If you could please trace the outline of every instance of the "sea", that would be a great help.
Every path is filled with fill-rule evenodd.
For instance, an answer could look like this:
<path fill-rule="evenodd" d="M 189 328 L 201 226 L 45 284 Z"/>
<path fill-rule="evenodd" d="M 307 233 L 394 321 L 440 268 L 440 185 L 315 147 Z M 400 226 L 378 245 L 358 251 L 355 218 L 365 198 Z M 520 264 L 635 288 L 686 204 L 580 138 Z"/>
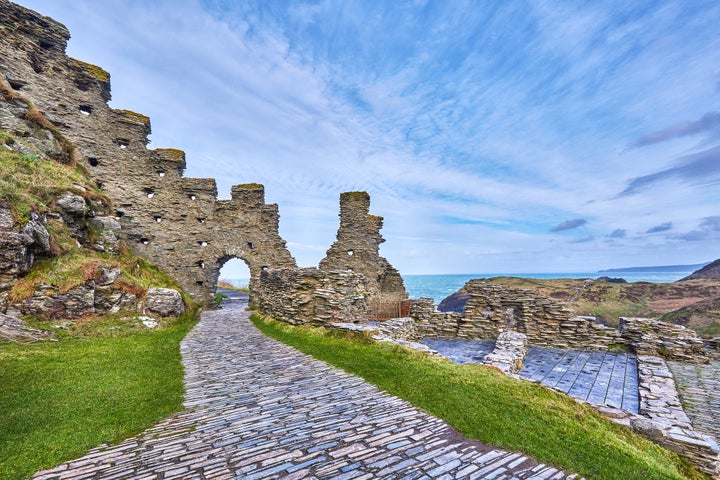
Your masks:
<path fill-rule="evenodd" d="M 422 297 L 431 298 L 437 303 L 458 290 L 469 280 L 483 278 L 489 278 L 501 276 L 508 276 L 524 278 L 549 279 L 568 278 L 596 278 L 604 276 L 615 278 L 622 278 L 629 282 L 671 283 L 692 274 L 695 269 L 686 271 L 648 271 L 642 272 L 632 271 L 554 273 L 491 273 L 455 274 L 403 275 L 404 284 L 411 298 L 418 298 Z M 247 286 L 249 279 L 229 279 L 228 281 L 237 286 Z"/>

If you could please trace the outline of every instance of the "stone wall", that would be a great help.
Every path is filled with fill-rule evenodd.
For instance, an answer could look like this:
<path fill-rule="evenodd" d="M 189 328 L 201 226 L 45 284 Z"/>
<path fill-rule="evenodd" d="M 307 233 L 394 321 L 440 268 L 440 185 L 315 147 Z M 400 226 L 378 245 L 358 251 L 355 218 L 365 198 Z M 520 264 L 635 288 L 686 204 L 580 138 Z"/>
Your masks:
<path fill-rule="evenodd" d="M 267 269 L 262 271 L 256 288 L 255 305 L 260 311 L 279 321 L 295 324 L 327 325 L 334 322 L 355 322 L 359 319 L 367 318 L 367 308 L 365 276 L 349 271 L 335 271 L 329 272 L 314 268 L 292 268 L 290 269 Z"/>
<path fill-rule="evenodd" d="M 110 98 L 110 75 L 100 68 L 65 56 L 69 31 L 60 23 L 5 0 L 0 1 L 0 75 L 8 90 L 0 101 L 0 128 L 29 141 L 45 152 L 51 149 L 66 162 L 75 161 L 86 169 L 88 175 L 114 203 L 116 216 L 122 226 L 122 239 L 141 256 L 160 266 L 176 278 L 197 301 L 210 304 L 221 266 L 230 258 L 242 258 L 248 265 L 253 279 L 257 278 L 264 267 L 295 267 L 295 262 L 278 233 L 278 208 L 264 203 L 263 185 L 249 184 L 232 187 L 230 200 L 218 201 L 215 180 L 182 177 L 186 159 L 182 151 L 173 149 L 147 149 L 150 119 L 138 113 L 110 108 L 106 103 Z M 25 119 L 32 114 L 28 102 L 18 101 L 17 96 L 31 102 L 71 145 L 64 145 L 65 152 L 53 145 L 52 133 L 35 130 Z"/>
<path fill-rule="evenodd" d="M 571 309 L 534 291 L 486 283 L 481 280 L 471 280 L 462 288 L 469 297 L 464 312 L 439 312 L 435 310 L 431 299 L 412 300 L 411 315 L 418 320 L 420 329 L 426 336 L 475 339 L 496 339 L 502 332 L 510 330 L 525 334 L 530 344 L 557 348 L 574 349 L 605 350 L 616 347 L 627 348 L 641 355 L 657 355 L 674 360 L 707 363 L 708 357 L 701 338 L 691 329 L 653 319 L 635 318 L 622 318 L 620 329 L 614 329 L 597 322 L 594 317 L 575 316 Z"/>
<path fill-rule="evenodd" d="M 370 196 L 365 192 L 345 192 L 340 195 L 340 223 L 337 233 L 337 239 L 328 250 L 325 258 L 320 261 L 319 268 L 325 271 L 349 271 L 365 275 L 369 302 L 400 302 L 408 297 L 402 278 L 397 270 L 390 265 L 388 261 L 379 255 L 379 245 L 385 241 L 380 234 L 384 218 L 369 214 Z"/>

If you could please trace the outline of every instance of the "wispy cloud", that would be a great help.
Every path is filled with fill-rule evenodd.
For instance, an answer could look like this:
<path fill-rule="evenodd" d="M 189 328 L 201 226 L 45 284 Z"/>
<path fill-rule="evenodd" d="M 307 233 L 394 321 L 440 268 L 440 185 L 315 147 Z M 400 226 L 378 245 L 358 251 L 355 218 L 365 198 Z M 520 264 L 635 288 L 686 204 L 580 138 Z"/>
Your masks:
<path fill-rule="evenodd" d="M 697 229 L 692 230 L 686 233 L 675 236 L 677 239 L 695 242 L 702 241 L 713 240 L 720 241 L 720 216 L 710 216 L 702 219 L 699 224 Z"/>
<path fill-rule="evenodd" d="M 650 228 L 644 233 L 649 234 L 664 232 L 671 230 L 673 226 L 672 222 L 666 222 L 659 225 Z"/>
<path fill-rule="evenodd" d="M 690 121 L 678 123 L 641 137 L 631 144 L 634 147 L 641 147 L 658 143 L 677 138 L 693 135 L 715 129 L 720 128 L 720 112 L 708 112 L 699 119 L 695 121 Z"/>
<path fill-rule="evenodd" d="M 720 183 L 720 146 L 716 146 L 700 152 L 683 157 L 676 162 L 679 165 L 662 170 L 655 173 L 634 178 L 628 182 L 627 188 L 621 192 L 620 196 L 635 194 L 665 180 L 680 180 L 697 184 L 703 184 L 710 185 Z"/>
<path fill-rule="evenodd" d="M 718 85 L 720 4 L 711 2 L 698 7 L 689 2 L 564 3 L 535 1 L 531 7 L 512 2 L 454 2 L 318 1 L 128 0 L 18 0 L 69 25 L 71 55 L 108 68 L 113 80 L 113 106 L 148 113 L 153 123 L 152 145 L 186 149 L 189 176 L 216 177 L 221 195 L 227 195 L 232 184 L 256 181 L 265 184 L 267 199 L 280 205 L 280 230 L 301 265 L 315 265 L 336 234 L 338 193 L 347 190 L 369 190 L 373 212 L 385 216 L 383 253 L 404 272 L 561 270 L 603 268 L 622 260 L 665 264 L 701 261 L 693 256 L 713 242 L 684 248 L 679 241 L 668 247 L 665 235 L 629 235 L 617 225 L 640 225 L 638 231 L 670 221 L 678 232 L 707 231 L 687 219 L 711 217 L 719 204 L 718 113 L 709 96 Z M 624 238 L 622 242 L 571 243 L 557 238 L 564 230 L 587 238 Z M 625 149 L 630 138 L 643 148 Z"/>
<path fill-rule="evenodd" d="M 577 219 L 567 220 L 557 225 L 550 230 L 552 232 L 557 232 L 575 229 L 580 227 L 586 224 L 587 220 L 579 218 Z"/>

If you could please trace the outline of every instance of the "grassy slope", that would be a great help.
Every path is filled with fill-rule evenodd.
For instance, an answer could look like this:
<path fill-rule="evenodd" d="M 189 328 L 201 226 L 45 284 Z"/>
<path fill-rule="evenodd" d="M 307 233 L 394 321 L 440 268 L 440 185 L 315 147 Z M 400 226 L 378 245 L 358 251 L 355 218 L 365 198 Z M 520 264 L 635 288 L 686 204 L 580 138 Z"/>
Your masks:
<path fill-rule="evenodd" d="M 31 345 L 0 345 L 0 479 L 14 479 L 27 477 L 37 470 L 50 467 L 62 461 L 80 456 L 90 448 L 105 442 L 117 441 L 141 431 L 180 408 L 183 396 L 182 367 L 180 360 L 179 343 L 194 322 L 186 318 L 163 330 L 112 338 L 68 339 L 58 343 L 39 343 Z"/>
<path fill-rule="evenodd" d="M 677 456 L 601 417 L 591 408 L 577 403 L 567 397 L 535 384 L 511 379 L 489 368 L 477 365 L 460 365 L 397 347 L 369 342 L 359 336 L 346 337 L 319 329 L 300 328 L 274 322 L 264 322 L 254 316 L 254 322 L 263 332 L 313 356 L 359 376 L 387 391 L 402 398 L 447 421 L 465 436 L 507 449 L 525 452 L 540 461 L 580 473 L 588 479 L 662 479 L 705 478 Z"/>
<path fill-rule="evenodd" d="M 33 319 L 28 322 L 41 329 L 54 330 L 61 342 L 20 345 L 0 342 L 0 479 L 15 479 L 29 476 L 35 471 L 81 455 L 90 448 L 104 442 L 119 440 L 143 430 L 181 407 L 183 388 L 179 343 L 194 322 L 197 310 L 188 296 L 184 298 L 191 312 L 177 320 L 163 318 L 157 330 L 150 332 L 136 319 L 124 312 L 104 317 L 89 316 L 73 320 L 66 330 L 52 327 L 65 322 L 58 320 Z M 31 272 L 13 285 L 9 295 L 16 301 L 29 297 L 41 282 L 53 286 L 62 293 L 99 275 L 102 268 L 119 267 L 123 273 L 115 286 L 137 295 L 143 295 L 149 286 L 179 288 L 177 282 L 159 269 L 125 249 L 118 255 L 102 254 L 78 246 L 62 223 L 50 219 L 48 226 L 54 256 L 37 261 Z M 0 199 L 9 203 L 16 221 L 21 225 L 28 220 L 31 211 L 46 212 L 59 192 L 71 191 L 90 199 L 107 201 L 77 168 L 51 161 L 27 144 L 25 149 L 36 153 L 19 153 L 7 150 L 3 145 L 23 141 L 0 130 Z"/>

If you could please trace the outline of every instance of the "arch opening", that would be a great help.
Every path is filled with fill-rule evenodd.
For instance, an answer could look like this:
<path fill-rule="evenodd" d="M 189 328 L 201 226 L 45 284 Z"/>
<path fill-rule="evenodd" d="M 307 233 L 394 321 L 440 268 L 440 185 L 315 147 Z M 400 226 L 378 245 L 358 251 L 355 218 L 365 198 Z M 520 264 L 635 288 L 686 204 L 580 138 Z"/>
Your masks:
<path fill-rule="evenodd" d="M 251 275 L 247 262 L 240 258 L 236 257 L 227 257 L 219 261 L 221 266 L 218 281 L 218 286 L 222 286 L 223 283 L 227 283 L 236 288 L 248 288 Z"/>

